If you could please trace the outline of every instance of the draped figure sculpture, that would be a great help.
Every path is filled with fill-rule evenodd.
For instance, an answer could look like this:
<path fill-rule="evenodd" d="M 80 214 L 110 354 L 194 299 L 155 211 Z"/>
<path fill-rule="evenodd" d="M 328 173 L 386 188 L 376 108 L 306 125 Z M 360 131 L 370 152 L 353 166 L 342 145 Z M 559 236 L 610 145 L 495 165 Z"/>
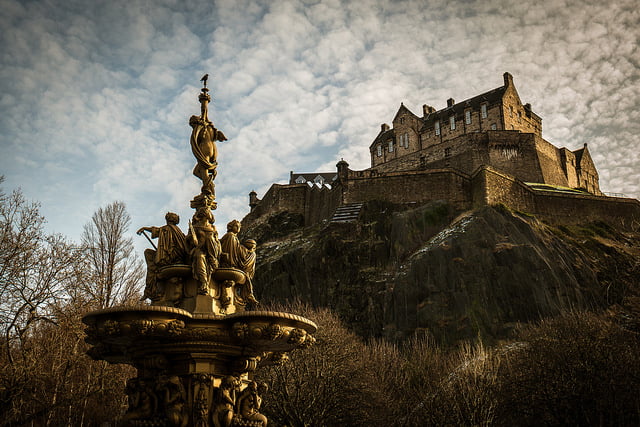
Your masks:
<path fill-rule="evenodd" d="M 148 298 L 153 301 L 160 297 L 157 287 L 157 274 L 160 267 L 176 264 L 185 264 L 187 259 L 187 250 L 186 237 L 177 225 L 179 222 L 179 215 L 169 212 L 165 215 L 166 225 L 159 227 L 150 226 L 141 228 L 136 232 L 139 235 L 146 231 L 151 233 L 151 238 L 158 238 L 158 244 L 156 249 L 145 249 L 144 254 L 145 260 L 147 264 L 147 272 L 146 283 L 143 298 Z"/>
<path fill-rule="evenodd" d="M 255 274 L 256 252 L 256 240 L 248 239 L 241 243 L 238 237 L 238 233 L 240 232 L 241 224 L 238 220 L 233 220 L 227 224 L 227 232 L 220 240 L 222 254 L 221 259 L 221 264 L 226 267 L 235 268 L 242 271 L 246 277 L 246 283 L 243 287 L 241 297 L 246 301 L 254 304 L 258 303 L 253 294 L 252 280 Z"/>
<path fill-rule="evenodd" d="M 198 281 L 198 293 L 202 294 L 206 294 L 210 286 L 211 276 L 214 270 L 218 267 L 221 250 L 219 241 L 217 231 L 214 225 L 214 217 L 210 210 L 206 207 L 202 207 L 197 209 L 189 226 L 188 241 L 191 247 L 190 254 L 192 265 L 193 278 Z"/>

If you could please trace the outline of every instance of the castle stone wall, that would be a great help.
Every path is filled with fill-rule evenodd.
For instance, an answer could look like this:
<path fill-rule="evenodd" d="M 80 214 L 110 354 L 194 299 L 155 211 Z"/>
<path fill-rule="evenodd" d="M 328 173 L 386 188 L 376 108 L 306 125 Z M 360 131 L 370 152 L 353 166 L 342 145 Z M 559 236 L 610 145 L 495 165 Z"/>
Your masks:
<path fill-rule="evenodd" d="M 536 206 L 535 195 L 531 189 L 513 177 L 489 167 L 483 167 L 476 172 L 473 177 L 474 201 L 474 207 L 486 205 L 492 205 L 503 204 L 517 210 L 525 212 L 533 212 Z"/>
<path fill-rule="evenodd" d="M 471 184 L 469 176 L 450 170 L 430 170 L 428 171 L 419 171 L 373 176 L 369 178 L 354 178 L 342 183 L 343 203 L 364 202 L 374 200 L 383 200 L 394 203 L 424 203 L 435 200 L 448 200 L 455 208 L 466 209 L 471 206 Z"/>
<path fill-rule="evenodd" d="M 633 199 L 596 196 L 588 194 L 567 194 L 533 190 L 517 179 L 494 169 L 486 167 L 479 170 L 472 178 L 473 184 L 474 206 L 503 204 L 513 209 L 535 215 L 555 223 L 570 224 L 585 223 L 595 221 L 603 221 L 614 224 L 628 230 L 640 230 L 640 201 Z"/>
<path fill-rule="evenodd" d="M 242 221 L 245 226 L 256 221 L 261 216 L 284 211 L 303 214 L 307 226 L 330 218 L 337 207 L 342 204 L 380 200 L 401 204 L 406 203 L 420 204 L 438 200 L 447 200 L 455 209 L 464 210 L 485 205 L 503 204 L 515 210 L 533 214 L 548 221 L 565 224 L 604 221 L 632 230 L 640 230 L 640 201 L 633 199 L 605 197 L 586 194 L 568 194 L 534 190 L 512 175 L 487 166 L 481 166 L 471 175 L 452 169 L 436 169 L 380 173 L 375 170 L 353 171 L 348 169 L 345 178 L 331 189 L 312 187 L 305 184 L 287 185 L 274 184 L 257 205 Z"/>
<path fill-rule="evenodd" d="M 262 216 L 284 211 L 295 213 L 305 214 L 306 194 L 309 185 L 303 184 L 287 185 L 273 184 L 260 201 L 243 220 L 243 224 L 249 225 Z"/>
<path fill-rule="evenodd" d="M 541 138 L 535 138 L 535 147 L 538 153 L 538 162 L 542 171 L 543 177 L 543 181 L 536 181 L 554 185 L 564 186 L 569 187 L 569 182 L 563 168 L 566 164 L 563 160 L 559 149 L 550 143 Z"/>

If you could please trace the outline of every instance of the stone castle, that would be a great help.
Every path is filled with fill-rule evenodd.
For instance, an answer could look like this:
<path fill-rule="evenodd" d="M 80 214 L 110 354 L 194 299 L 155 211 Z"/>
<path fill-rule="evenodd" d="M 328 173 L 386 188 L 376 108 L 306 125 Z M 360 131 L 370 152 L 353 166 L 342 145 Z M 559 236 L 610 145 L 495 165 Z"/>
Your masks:
<path fill-rule="evenodd" d="M 556 146 L 542 138 L 542 119 L 532 111 L 531 105 L 520 100 L 510 73 L 504 73 L 502 86 L 459 103 L 450 98 L 445 108 L 438 110 L 428 105 L 423 105 L 421 118 L 401 104 L 390 126 L 384 123 L 370 146 L 371 167 L 360 171 L 351 170 L 343 159 L 338 163 L 336 173 L 291 173 L 289 185 L 273 184 L 261 200 L 255 192 L 250 193 L 250 212 L 242 222 L 250 224 L 269 214 L 285 211 L 302 214 L 307 226 L 325 220 L 340 222 L 356 219 L 362 203 L 373 200 L 404 204 L 422 204 L 437 200 L 445 200 L 456 209 L 463 210 L 489 204 L 501 204 L 554 221 L 566 223 L 603 220 L 634 229 L 640 227 L 640 201 L 633 199 L 606 196 L 600 191 L 598 173 L 586 144 L 580 149 L 574 151 Z"/>

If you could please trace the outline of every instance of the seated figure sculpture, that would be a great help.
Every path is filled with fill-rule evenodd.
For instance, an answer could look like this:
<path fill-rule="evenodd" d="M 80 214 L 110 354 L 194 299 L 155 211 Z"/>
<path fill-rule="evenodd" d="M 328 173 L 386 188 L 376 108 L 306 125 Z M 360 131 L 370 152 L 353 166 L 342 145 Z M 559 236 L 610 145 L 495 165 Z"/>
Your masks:
<path fill-rule="evenodd" d="M 255 273 L 256 251 L 256 244 L 255 240 L 249 239 L 241 243 L 238 237 L 238 233 L 240 232 L 241 224 L 238 220 L 233 220 L 227 224 L 227 232 L 220 240 L 222 254 L 221 259 L 222 266 L 234 268 L 242 271 L 246 277 L 246 283 L 242 289 L 242 299 L 246 301 L 254 304 L 258 303 L 253 294 L 253 288 L 251 280 L 253 279 Z"/>
<path fill-rule="evenodd" d="M 262 427 L 267 427 L 268 418 L 259 412 L 262 402 L 262 396 L 268 389 L 267 383 L 261 383 L 259 386 L 255 381 L 251 381 L 238 398 L 237 405 L 237 411 L 242 419 L 252 422 L 254 425 L 258 425 Z"/>
<path fill-rule="evenodd" d="M 144 255 L 147 266 L 147 271 L 146 284 L 143 296 L 143 299 L 148 298 L 155 301 L 161 298 L 157 285 L 157 279 L 158 269 L 164 266 L 175 264 L 184 264 L 187 259 L 187 250 L 186 237 L 177 225 L 179 222 L 179 216 L 174 213 L 170 212 L 165 215 L 166 225 L 159 227 L 150 226 L 140 228 L 137 232 L 138 236 L 147 231 L 151 233 L 151 238 L 157 238 L 158 242 L 157 249 L 145 249 Z"/>

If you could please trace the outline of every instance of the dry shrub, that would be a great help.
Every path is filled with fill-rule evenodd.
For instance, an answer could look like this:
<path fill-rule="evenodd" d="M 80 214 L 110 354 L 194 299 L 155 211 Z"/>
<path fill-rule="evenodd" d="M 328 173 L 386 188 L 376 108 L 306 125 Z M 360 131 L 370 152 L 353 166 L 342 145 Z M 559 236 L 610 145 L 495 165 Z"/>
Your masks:
<path fill-rule="evenodd" d="M 363 342 L 343 325 L 339 318 L 328 309 L 313 309 L 303 304 L 295 304 L 288 306 L 269 307 L 270 309 L 295 313 L 308 318 L 320 326 L 315 336 L 317 343 L 309 348 L 295 351 L 290 354 L 290 361 L 283 365 L 264 367 L 256 373 L 256 380 L 267 382 L 270 390 L 264 401 L 263 411 L 268 416 L 270 425 L 306 426 L 318 426 L 367 425 L 368 411 L 374 405 L 370 398 L 371 392 L 370 371 L 366 368 L 367 364 L 365 358 L 366 348 Z"/>
<path fill-rule="evenodd" d="M 397 404 L 405 407 L 405 414 L 396 425 L 410 426 L 419 425 L 489 425 L 494 418 L 495 406 L 494 390 L 497 379 L 497 371 L 499 360 L 494 353 L 479 345 L 466 344 L 457 349 L 446 351 L 434 345 L 431 340 L 414 338 L 404 346 L 405 359 L 404 376 L 408 377 L 407 387 L 398 395 L 403 399 Z"/>
<path fill-rule="evenodd" d="M 497 425 L 640 425 L 640 419 L 640 352 L 638 336 L 601 316 L 590 313 L 580 313 L 542 321 L 537 326 L 525 328 L 518 336 L 524 344 L 518 350 L 505 353 L 498 393 Z"/>

